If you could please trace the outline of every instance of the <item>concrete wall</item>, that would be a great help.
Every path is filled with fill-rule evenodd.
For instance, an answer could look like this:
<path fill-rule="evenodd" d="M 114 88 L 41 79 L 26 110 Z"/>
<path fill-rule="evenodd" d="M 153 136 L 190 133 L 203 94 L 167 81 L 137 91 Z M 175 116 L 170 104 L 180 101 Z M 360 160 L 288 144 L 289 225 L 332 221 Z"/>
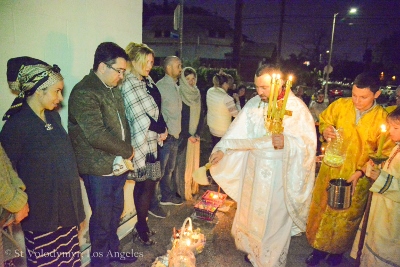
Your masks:
<path fill-rule="evenodd" d="M 124 48 L 131 41 L 142 42 L 142 0 L 121 0 L 117 1 L 95 0 L 0 0 L 0 99 L 0 116 L 2 117 L 9 107 L 15 96 L 8 89 L 6 74 L 6 65 L 9 58 L 20 56 L 31 56 L 42 60 L 50 64 L 57 64 L 61 68 L 61 72 L 65 79 L 63 108 L 60 112 L 65 126 L 67 121 L 67 109 L 68 97 L 72 88 L 84 75 L 88 73 L 93 63 L 93 55 L 98 44 L 105 41 L 112 41 Z M 4 123 L 0 122 L 0 130 Z"/>
<path fill-rule="evenodd" d="M 68 99 L 72 88 L 92 68 L 94 52 L 99 43 L 106 41 L 112 41 L 124 48 L 130 42 L 142 42 L 142 0 L 121 0 L 117 1 L 95 0 L 0 0 L 0 114 L 1 118 L 10 106 L 15 96 L 8 88 L 6 73 L 7 60 L 13 57 L 28 56 L 40 59 L 50 64 L 57 64 L 61 68 L 61 72 L 65 80 L 63 107 L 60 111 L 64 127 L 67 128 L 67 119 Z M 133 226 L 135 213 L 133 203 L 132 190 L 135 183 L 127 182 L 125 189 L 125 208 L 122 218 L 122 225 L 118 232 L 121 237 L 128 233 Z M 87 202 L 86 193 L 82 185 L 86 216 L 87 216 L 80 234 L 80 242 L 83 253 L 82 257 L 84 264 L 88 261 L 87 253 L 89 248 L 87 226 L 91 212 Z M 5 122 L 0 121 L 0 131 Z"/>

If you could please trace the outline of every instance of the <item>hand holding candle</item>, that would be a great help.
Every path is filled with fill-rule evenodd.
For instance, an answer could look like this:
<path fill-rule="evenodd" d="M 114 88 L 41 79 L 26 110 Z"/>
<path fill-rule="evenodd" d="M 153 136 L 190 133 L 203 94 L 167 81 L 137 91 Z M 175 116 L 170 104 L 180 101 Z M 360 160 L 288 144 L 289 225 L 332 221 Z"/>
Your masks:
<path fill-rule="evenodd" d="M 376 152 L 377 157 L 381 157 L 382 156 L 382 152 L 383 146 L 385 142 L 386 138 L 386 125 L 383 124 L 379 127 L 381 127 L 381 133 L 380 137 L 379 142 L 377 153 Z"/>

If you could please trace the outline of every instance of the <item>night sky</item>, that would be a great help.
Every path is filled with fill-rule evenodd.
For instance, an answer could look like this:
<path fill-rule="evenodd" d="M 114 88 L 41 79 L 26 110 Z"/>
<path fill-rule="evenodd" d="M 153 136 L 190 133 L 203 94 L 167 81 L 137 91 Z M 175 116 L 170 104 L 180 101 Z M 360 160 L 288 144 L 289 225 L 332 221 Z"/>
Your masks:
<path fill-rule="evenodd" d="M 324 47 L 329 50 L 334 13 L 338 13 L 336 22 L 332 57 L 337 60 L 345 59 L 357 61 L 362 61 L 362 57 L 366 48 L 371 48 L 396 30 L 400 30 L 400 0 L 366 0 L 362 1 L 326 0 L 322 1 L 310 0 L 285 0 L 285 22 L 283 28 L 282 55 L 285 59 L 292 53 L 297 54 L 305 47 L 313 47 L 314 36 L 325 32 Z M 252 40 L 263 43 L 268 42 L 278 43 L 278 37 L 281 8 L 281 1 L 275 0 L 244 0 L 243 21 L 243 33 Z M 184 6 L 201 6 L 229 20 L 233 27 L 235 0 L 184 0 Z M 353 7 L 358 8 L 357 14 L 349 16 L 346 12 Z M 144 0 L 145 3 L 163 3 L 163 0 Z M 326 53 L 323 57 L 327 58 Z"/>

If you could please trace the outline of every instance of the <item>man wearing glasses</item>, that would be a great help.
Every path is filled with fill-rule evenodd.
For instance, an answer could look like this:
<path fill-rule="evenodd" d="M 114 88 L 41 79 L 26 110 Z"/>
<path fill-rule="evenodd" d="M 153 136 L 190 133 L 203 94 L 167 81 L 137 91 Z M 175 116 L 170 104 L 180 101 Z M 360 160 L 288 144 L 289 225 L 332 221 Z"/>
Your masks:
<path fill-rule="evenodd" d="M 134 255 L 119 257 L 119 239 L 117 235 L 117 230 L 124 205 L 124 196 L 123 189 L 127 176 L 127 172 L 120 174 L 113 174 L 113 163 L 117 156 L 126 159 L 133 159 L 134 151 L 132 147 L 128 123 L 126 119 L 123 101 L 120 91 L 116 86 L 123 78 L 128 58 L 124 50 L 114 43 L 106 42 L 99 45 L 95 51 L 93 68 L 72 90 L 69 100 L 68 123 L 69 134 L 75 151 L 79 172 L 84 181 L 92 213 L 89 225 L 89 232 L 91 243 L 91 266 L 109 266 L 110 262 L 115 261 L 128 263 L 137 260 Z"/>

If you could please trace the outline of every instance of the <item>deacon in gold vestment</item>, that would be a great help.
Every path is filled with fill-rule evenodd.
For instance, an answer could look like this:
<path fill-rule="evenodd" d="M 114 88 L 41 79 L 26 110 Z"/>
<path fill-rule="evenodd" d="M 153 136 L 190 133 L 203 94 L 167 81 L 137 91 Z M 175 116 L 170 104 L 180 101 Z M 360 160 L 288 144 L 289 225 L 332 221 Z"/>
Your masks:
<path fill-rule="evenodd" d="M 346 157 L 344 163 L 341 167 L 334 168 L 322 163 L 314 188 L 307 225 L 306 235 L 309 243 L 314 249 L 305 262 L 310 266 L 316 265 L 326 257 L 327 264 L 334 265 L 339 265 L 342 259 L 342 254 L 351 248 L 364 211 L 369 190 L 371 183 L 361 170 L 369 160 L 369 154 L 376 152 L 381 134 L 380 125 L 385 124 L 387 113 L 381 106 L 376 104 L 375 99 L 380 95 L 379 86 L 379 80 L 364 72 L 356 77 L 352 90 L 352 98 L 341 98 L 334 102 L 324 111 L 320 115 L 320 131 L 326 139 L 335 137 L 334 129 L 343 128 Z M 350 208 L 342 210 L 334 210 L 327 204 L 328 196 L 327 189 L 330 179 L 343 178 L 352 183 L 354 192 Z M 389 155 L 394 144 L 388 137 L 383 147 L 383 155 Z"/>

